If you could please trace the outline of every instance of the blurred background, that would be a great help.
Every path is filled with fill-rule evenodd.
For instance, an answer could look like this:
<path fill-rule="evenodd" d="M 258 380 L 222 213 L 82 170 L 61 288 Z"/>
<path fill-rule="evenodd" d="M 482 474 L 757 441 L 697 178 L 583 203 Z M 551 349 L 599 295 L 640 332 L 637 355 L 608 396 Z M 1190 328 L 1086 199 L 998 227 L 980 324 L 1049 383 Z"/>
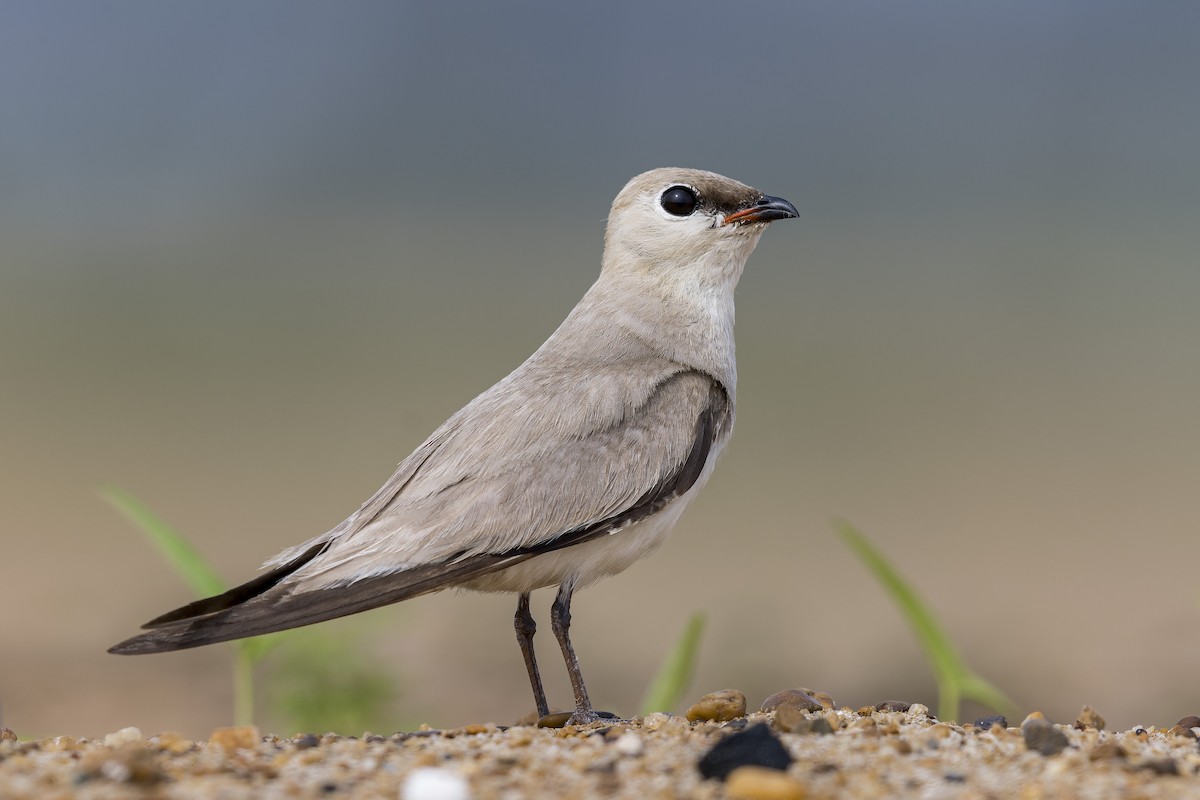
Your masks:
<path fill-rule="evenodd" d="M 666 164 L 712 169 L 793 201 L 803 218 L 769 230 L 739 285 L 739 425 L 719 470 L 662 552 L 576 598 L 574 636 L 596 705 L 629 715 L 692 611 L 709 615 L 692 694 L 740 687 L 756 706 L 768 692 L 799 685 L 826 691 L 852 707 L 894 698 L 936 704 L 932 675 L 896 608 L 832 532 L 831 519 L 845 516 L 876 542 L 937 612 L 970 663 L 1028 709 L 1067 722 L 1087 702 L 1118 726 L 1169 724 L 1200 709 L 1200 536 L 1200 227 L 1199 5 L 1074 2 L 751 3 L 45 2 L 0 6 L 0 722 L 24 736 L 97 735 L 128 725 L 200 736 L 231 719 L 228 646 L 133 659 L 103 652 L 150 617 L 192 599 L 187 586 L 96 492 L 106 485 L 129 490 L 191 540 L 231 583 L 248 579 L 262 560 L 339 522 L 444 418 L 527 357 L 596 278 L 608 203 L 631 175 Z M 532 706 L 512 628 L 513 597 L 442 593 L 324 627 L 363 651 L 393 681 L 380 729 L 514 720 Z M 538 642 L 553 704 L 569 707 L 571 694 L 550 635 Z M 286 735 L 288 722 L 260 696 L 262 726 Z M 533 597 L 547 635 L 549 590 Z"/>

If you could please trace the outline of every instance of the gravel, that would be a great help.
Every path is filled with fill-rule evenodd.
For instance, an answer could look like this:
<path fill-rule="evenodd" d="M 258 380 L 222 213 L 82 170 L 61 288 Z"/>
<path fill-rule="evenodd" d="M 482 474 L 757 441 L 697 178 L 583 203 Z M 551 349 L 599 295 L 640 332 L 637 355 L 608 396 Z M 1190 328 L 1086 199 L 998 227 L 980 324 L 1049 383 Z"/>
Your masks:
<path fill-rule="evenodd" d="M 924 705 L 893 703 L 859 709 L 831 708 L 807 712 L 809 732 L 788 732 L 773 724 L 773 713 L 758 712 L 728 722 L 698 721 L 661 713 L 630 721 L 605 720 L 584 728 L 473 725 L 458 729 L 356 737 L 304 734 L 292 738 L 264 735 L 252 727 L 220 729 L 198 743 L 168 732 L 148 737 L 131 727 L 94 739 L 64 736 L 26 742 L 0 729 L 0 799 L 9 800 L 152 798 L 165 800 L 279 798 L 387 798 L 391 800 L 516 800 L 526 798 L 772 798 L 1064 798 L 1200 798 L 1200 749 L 1192 716 L 1169 728 L 1141 727 L 1126 731 L 1107 731 L 1098 725 L 1056 725 L 1035 712 L 1023 727 L 958 725 L 935 720 Z M 721 743 L 738 736 L 768 736 L 790 756 L 783 769 L 768 769 L 752 760 L 719 778 L 703 779 L 697 765 Z M 831 733 L 813 736 L 813 725 Z"/>

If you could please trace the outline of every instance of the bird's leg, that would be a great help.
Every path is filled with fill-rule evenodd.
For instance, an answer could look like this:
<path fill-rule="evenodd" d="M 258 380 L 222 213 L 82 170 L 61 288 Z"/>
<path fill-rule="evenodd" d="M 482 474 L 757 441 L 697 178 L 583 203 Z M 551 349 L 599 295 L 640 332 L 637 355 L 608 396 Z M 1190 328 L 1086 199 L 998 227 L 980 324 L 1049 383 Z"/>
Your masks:
<path fill-rule="evenodd" d="M 549 714 L 549 709 L 539 672 L 533 647 L 533 638 L 536 631 L 536 624 L 530 612 L 530 596 L 528 592 L 520 593 L 517 610 L 514 619 L 514 625 L 521 650 L 527 669 L 536 704 L 539 717 L 544 717 Z"/>
<path fill-rule="evenodd" d="M 569 630 L 571 618 L 570 607 L 573 590 L 571 583 L 564 583 L 560 587 L 559 591 L 552 605 L 551 613 L 552 627 L 563 653 L 576 701 L 576 709 L 567 724 L 582 725 L 593 722 L 599 717 L 593 709 L 584 684 L 578 661 L 569 637 Z"/>

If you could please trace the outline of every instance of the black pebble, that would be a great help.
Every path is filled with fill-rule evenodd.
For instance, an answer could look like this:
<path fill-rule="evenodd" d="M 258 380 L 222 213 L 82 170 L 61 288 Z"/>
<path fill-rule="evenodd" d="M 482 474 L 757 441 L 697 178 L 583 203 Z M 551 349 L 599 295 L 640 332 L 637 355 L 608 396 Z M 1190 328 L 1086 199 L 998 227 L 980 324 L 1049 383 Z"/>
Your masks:
<path fill-rule="evenodd" d="M 321 740 L 313 734 L 305 734 L 294 739 L 294 743 L 298 749 L 306 749 L 319 746 Z"/>
<path fill-rule="evenodd" d="M 981 718 L 971 724 L 983 731 L 989 731 L 993 725 L 999 724 L 1003 728 L 1008 728 L 1008 722 L 1005 716 L 1001 715 L 995 715 L 987 717 Z"/>
<path fill-rule="evenodd" d="M 783 771 L 787 769 L 793 759 L 779 739 L 771 732 L 767 724 L 761 723 L 725 737 L 711 748 L 699 761 L 698 768 L 704 778 L 715 778 L 724 781 L 731 772 L 741 766 L 759 766 Z"/>

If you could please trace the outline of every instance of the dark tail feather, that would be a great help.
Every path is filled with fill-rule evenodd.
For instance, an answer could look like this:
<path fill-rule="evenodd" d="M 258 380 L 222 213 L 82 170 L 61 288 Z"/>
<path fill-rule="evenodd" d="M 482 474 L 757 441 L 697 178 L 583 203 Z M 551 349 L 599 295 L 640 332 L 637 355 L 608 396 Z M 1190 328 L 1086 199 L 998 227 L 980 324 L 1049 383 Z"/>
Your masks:
<path fill-rule="evenodd" d="M 154 620 L 150 631 L 115 645 L 108 652 L 116 654 L 141 654 L 174 651 L 289 629 L 348 615 L 411 598 L 466 581 L 490 571 L 513 565 L 532 557 L 533 553 L 483 554 L 449 564 L 431 565 L 402 572 L 369 577 L 347 585 L 297 593 L 287 588 L 271 591 L 286 575 L 278 575 L 268 587 L 265 580 L 277 570 L 220 596 L 197 602 Z M 201 609 L 196 616 L 190 613 L 184 618 L 184 612 L 194 608 Z M 257 583 L 258 593 L 248 588 Z M 240 595 L 247 599 L 234 601 Z M 310 559 L 315 553 L 305 553 Z"/>
<path fill-rule="evenodd" d="M 159 616 L 142 625 L 143 629 L 157 628 L 175 623 L 208 615 L 240 605 L 266 592 L 316 557 L 328 547 L 329 542 L 319 542 L 301 555 L 289 562 L 219 595 L 195 601 Z"/>

